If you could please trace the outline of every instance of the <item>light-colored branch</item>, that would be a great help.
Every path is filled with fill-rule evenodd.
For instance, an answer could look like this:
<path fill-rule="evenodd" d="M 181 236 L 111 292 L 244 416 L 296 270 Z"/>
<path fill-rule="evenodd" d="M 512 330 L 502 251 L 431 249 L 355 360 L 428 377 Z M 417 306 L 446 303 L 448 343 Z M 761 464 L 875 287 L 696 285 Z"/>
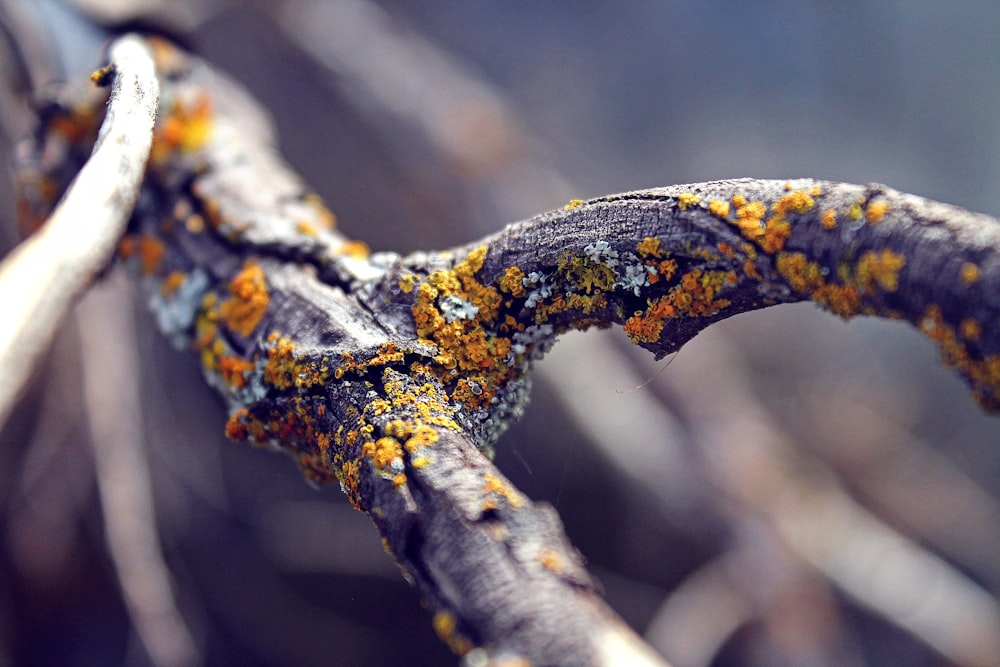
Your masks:
<path fill-rule="evenodd" d="M 107 113 L 94 152 L 44 226 L 19 246 L 0 265 L 0 301 L 4 306 L 4 316 L 0 321 L 0 423 L 4 422 L 25 383 L 48 348 L 54 334 L 77 299 L 108 264 L 134 206 L 149 154 L 159 95 L 152 58 L 145 43 L 136 37 L 124 37 L 115 42 L 109 51 L 113 84 Z"/>
<path fill-rule="evenodd" d="M 107 542 L 131 620 L 156 667 L 187 667 L 201 662 L 198 649 L 176 605 L 170 571 L 165 563 L 158 535 L 150 472 L 145 448 L 139 387 L 140 363 L 135 337 L 132 307 L 127 282 L 112 280 L 89 293 L 76 311 L 82 355 L 85 400 Z"/>

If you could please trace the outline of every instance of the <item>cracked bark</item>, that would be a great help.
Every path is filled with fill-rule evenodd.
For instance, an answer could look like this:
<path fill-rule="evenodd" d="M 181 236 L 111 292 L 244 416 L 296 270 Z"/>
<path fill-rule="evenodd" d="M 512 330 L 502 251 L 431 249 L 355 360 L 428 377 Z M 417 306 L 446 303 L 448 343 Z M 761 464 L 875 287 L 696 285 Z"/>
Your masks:
<path fill-rule="evenodd" d="M 208 379 L 228 403 L 230 437 L 290 453 L 313 482 L 339 480 L 354 504 L 372 518 L 401 567 L 434 613 L 434 628 L 455 651 L 496 661 L 523 657 L 536 665 L 662 664 L 604 604 L 552 509 L 521 496 L 484 455 L 526 402 L 530 367 L 564 330 L 621 324 L 634 341 L 659 356 L 674 351 L 709 324 L 741 312 L 811 298 L 840 316 L 873 315 L 908 320 L 938 343 L 947 362 L 958 367 L 985 409 L 1000 407 L 1000 301 L 997 297 L 999 224 L 991 218 L 873 185 L 861 186 L 801 179 L 788 182 L 743 180 L 676 186 L 579 202 L 515 225 L 474 243 L 442 252 L 368 255 L 333 229 L 333 217 L 276 155 L 267 121 L 251 100 L 204 64 L 154 41 L 164 93 L 147 180 L 120 254 L 139 271 L 162 329 L 172 340 L 199 353 Z M 45 198 L 26 192 L 29 205 L 43 208 Z M 66 166 L 52 156 L 40 171 Z"/>

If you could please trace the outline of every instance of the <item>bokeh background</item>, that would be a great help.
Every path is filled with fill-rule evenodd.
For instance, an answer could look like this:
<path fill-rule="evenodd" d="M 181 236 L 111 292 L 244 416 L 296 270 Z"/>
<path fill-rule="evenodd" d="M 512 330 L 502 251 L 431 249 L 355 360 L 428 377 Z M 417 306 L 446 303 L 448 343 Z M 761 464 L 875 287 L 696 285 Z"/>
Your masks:
<path fill-rule="evenodd" d="M 65 62 L 36 69 L 35 85 L 90 73 L 107 31 L 139 27 L 173 35 L 248 87 L 272 113 L 284 155 L 335 209 L 343 232 L 383 251 L 454 246 L 572 199 L 662 185 L 744 176 L 876 182 L 997 216 L 1000 175 L 1000 4 L 983 1 L 544 2 L 409 0 L 3 1 L 6 34 L 38 63 L 58 52 Z M 1000 665 L 1000 421 L 982 414 L 930 344 L 906 326 L 863 319 L 845 323 L 805 303 L 743 315 L 707 330 L 672 359 L 655 362 L 614 331 L 568 336 L 538 368 L 533 403 L 496 448 L 499 466 L 529 497 L 554 504 L 613 607 L 677 667 L 750 667 L 830 665 Z M 159 338 L 131 281 L 114 272 L 72 319 L 0 437 L 0 665 L 169 665 L 144 645 L 136 622 L 156 634 L 159 621 L 129 616 L 108 535 L 148 535 L 149 523 L 128 527 L 129 507 L 115 509 L 112 490 L 124 477 L 153 499 L 158 552 L 136 562 L 163 566 L 173 598 L 164 612 L 192 648 L 173 657 L 210 665 L 449 665 L 458 662 L 433 635 L 428 616 L 381 546 L 370 521 L 350 508 L 336 488 L 312 490 L 287 459 L 225 441 L 223 405 L 201 382 L 194 358 Z M 2 158 L 30 127 L 25 86 L 11 48 L 5 46 L 0 113 Z M 92 434 L 129 427 L 146 460 L 121 469 Z M 17 242 L 10 185 L 0 184 L 0 251 Z M 130 360 L 129 386 L 93 389 L 119 357 Z"/>

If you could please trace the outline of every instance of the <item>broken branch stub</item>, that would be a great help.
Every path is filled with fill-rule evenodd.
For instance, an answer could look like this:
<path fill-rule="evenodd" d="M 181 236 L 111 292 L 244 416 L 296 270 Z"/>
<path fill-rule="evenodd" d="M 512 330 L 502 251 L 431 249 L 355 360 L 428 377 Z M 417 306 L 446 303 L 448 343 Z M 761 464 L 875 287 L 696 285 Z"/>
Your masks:
<path fill-rule="evenodd" d="M 196 351 L 209 382 L 227 401 L 229 437 L 286 451 L 316 484 L 338 480 L 353 504 L 373 518 L 390 550 L 434 612 L 434 628 L 456 652 L 485 651 L 489 657 L 521 656 L 536 664 L 661 664 L 602 603 L 553 510 L 521 495 L 489 461 L 492 446 L 528 400 L 530 366 L 568 329 L 619 324 L 632 341 L 660 355 L 676 350 L 705 326 L 740 312 L 810 299 L 839 316 L 873 315 L 910 321 L 939 345 L 946 362 L 958 367 L 985 409 L 1000 409 L 1000 262 L 997 257 L 1000 225 L 993 219 L 884 188 L 817 181 L 719 181 L 575 201 L 462 248 L 409 255 L 374 253 L 337 233 L 333 215 L 276 156 L 268 125 L 251 99 L 204 64 L 159 41 L 152 41 L 164 89 L 143 196 L 119 251 L 123 261 L 136 267 L 162 331 L 179 346 Z"/>

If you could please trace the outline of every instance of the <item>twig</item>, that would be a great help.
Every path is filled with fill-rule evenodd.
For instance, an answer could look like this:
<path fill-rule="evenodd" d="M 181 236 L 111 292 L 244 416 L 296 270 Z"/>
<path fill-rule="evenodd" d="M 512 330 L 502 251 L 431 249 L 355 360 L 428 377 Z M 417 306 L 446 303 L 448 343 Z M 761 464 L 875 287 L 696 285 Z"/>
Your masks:
<path fill-rule="evenodd" d="M 152 59 L 144 43 L 138 37 L 126 37 L 116 41 L 109 51 L 113 83 L 107 114 L 92 155 L 57 208 L 42 228 L 19 246 L 0 265 L 0 301 L 5 307 L 5 316 L 0 323 L 0 423 L 4 422 L 19 394 L 73 304 L 109 262 L 133 208 L 144 173 L 158 101 L 158 88 Z"/>
<path fill-rule="evenodd" d="M 107 541 L 131 619 L 154 664 L 160 667 L 179 667 L 201 663 L 199 651 L 175 604 L 171 574 L 164 560 L 158 536 L 149 467 L 142 437 L 143 429 L 138 383 L 139 363 L 131 305 L 126 283 L 111 280 L 104 288 L 92 291 L 76 311 L 80 334 L 84 375 L 84 390 Z"/>

